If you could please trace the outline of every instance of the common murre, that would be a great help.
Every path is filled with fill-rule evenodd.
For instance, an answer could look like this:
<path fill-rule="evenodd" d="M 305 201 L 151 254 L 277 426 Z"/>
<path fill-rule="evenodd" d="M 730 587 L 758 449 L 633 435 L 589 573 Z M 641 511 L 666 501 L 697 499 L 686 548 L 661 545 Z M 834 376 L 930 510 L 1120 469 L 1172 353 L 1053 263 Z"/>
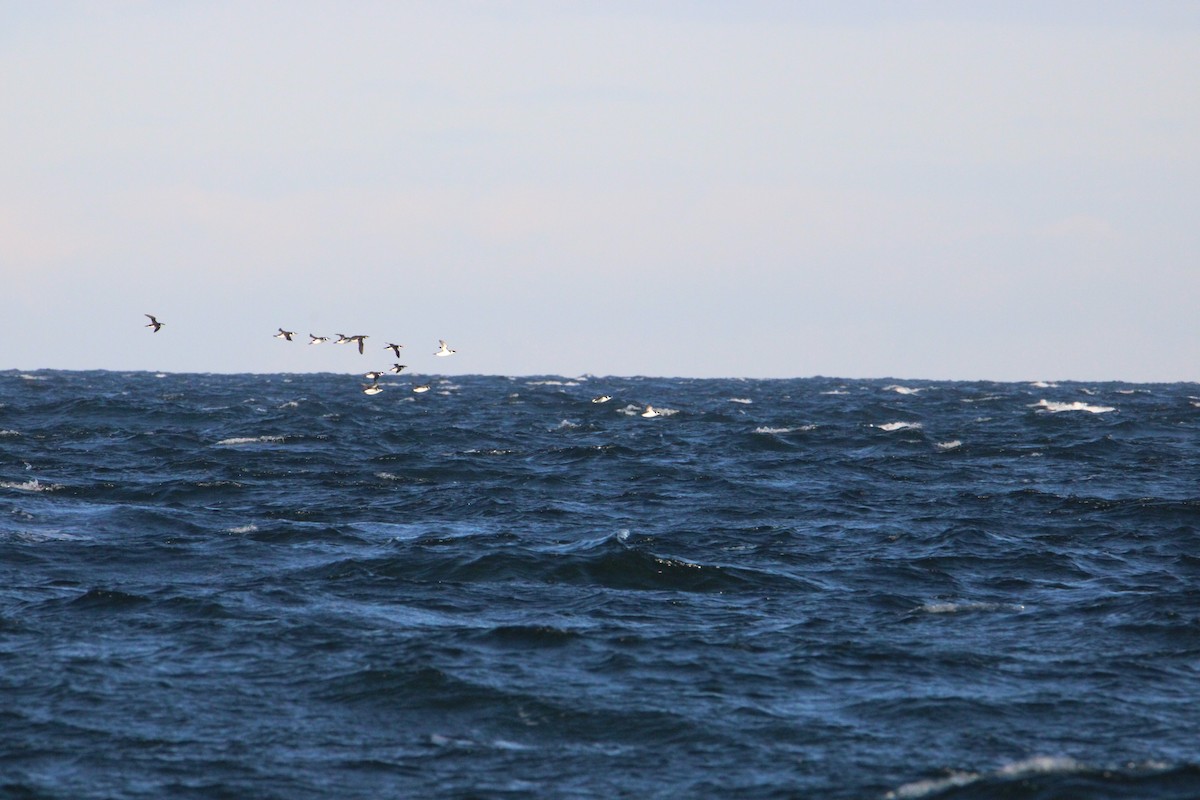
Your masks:
<path fill-rule="evenodd" d="M 288 341 L 292 341 L 295 334 L 295 332 L 291 331 L 287 331 L 280 327 L 277 334 L 274 335 L 274 338 L 279 338 L 284 339 Z"/>

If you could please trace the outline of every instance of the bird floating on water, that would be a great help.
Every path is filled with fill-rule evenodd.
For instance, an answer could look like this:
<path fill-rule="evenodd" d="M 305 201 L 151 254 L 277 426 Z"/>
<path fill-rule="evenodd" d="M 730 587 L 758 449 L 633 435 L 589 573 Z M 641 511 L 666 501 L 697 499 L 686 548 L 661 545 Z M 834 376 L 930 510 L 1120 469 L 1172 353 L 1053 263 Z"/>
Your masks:
<path fill-rule="evenodd" d="M 153 328 L 153 332 L 157 333 L 164 324 L 157 320 L 155 316 L 150 314 L 143 315 L 150 319 L 150 323 L 144 326 L 146 327 Z"/>
<path fill-rule="evenodd" d="M 608 402 L 612 399 L 612 395 L 601 395 L 593 398 L 590 402 L 598 404 Z"/>
<path fill-rule="evenodd" d="M 284 339 L 288 341 L 292 341 L 295 334 L 295 332 L 291 331 L 287 331 L 280 327 L 278 333 L 274 335 L 274 338 L 279 338 Z"/>
<path fill-rule="evenodd" d="M 412 391 L 415 393 L 421 393 L 428 392 L 431 388 L 430 384 L 423 384 L 421 385 L 417 385 L 412 387 Z"/>
<path fill-rule="evenodd" d="M 383 391 L 382 387 L 376 382 L 362 385 L 364 394 L 371 395 L 377 394 Z"/>
<path fill-rule="evenodd" d="M 449 348 L 447 344 L 444 340 L 439 340 L 439 350 L 433 354 L 440 357 L 449 356 L 457 352 L 456 350 Z"/>
<path fill-rule="evenodd" d="M 651 418 L 660 416 L 660 412 L 654 409 L 652 405 L 647 405 L 645 410 L 642 412 L 641 416 L 647 418 Z"/>

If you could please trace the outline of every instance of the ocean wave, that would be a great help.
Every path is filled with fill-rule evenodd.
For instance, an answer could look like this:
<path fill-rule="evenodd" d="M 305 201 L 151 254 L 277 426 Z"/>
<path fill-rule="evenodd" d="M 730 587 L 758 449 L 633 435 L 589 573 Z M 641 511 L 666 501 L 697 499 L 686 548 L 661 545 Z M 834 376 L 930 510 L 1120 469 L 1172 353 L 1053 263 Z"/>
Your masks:
<path fill-rule="evenodd" d="M 1043 399 L 1037 403 L 1030 406 L 1047 413 L 1058 413 L 1080 411 L 1096 414 L 1114 412 L 1116 408 L 1105 406 L 1093 405 L 1077 401 L 1069 403 L 1050 401 Z"/>
<path fill-rule="evenodd" d="M 0 488 L 12 489 L 21 491 L 34 492 L 49 492 L 56 491 L 63 488 L 62 485 L 50 483 L 43 483 L 35 478 L 23 482 L 11 481 L 0 481 Z"/>
<path fill-rule="evenodd" d="M 916 609 L 917 612 L 932 614 L 954 614 L 966 612 L 976 612 L 999 611 L 1019 612 L 1024 610 L 1025 606 L 1021 604 L 976 601 L 969 602 L 933 602 L 924 604 Z"/>
<path fill-rule="evenodd" d="M 960 448 L 962 445 L 962 441 L 957 439 L 940 442 L 935 443 L 935 447 L 938 451 L 943 452 L 951 451 Z"/>
<path fill-rule="evenodd" d="M 892 432 L 902 430 L 919 430 L 923 427 L 922 423 L 916 422 L 895 421 L 889 423 L 877 424 L 870 426 L 888 432 Z"/>
<path fill-rule="evenodd" d="M 1068 756 L 1033 756 L 983 772 L 952 770 L 943 775 L 907 783 L 885 794 L 886 800 L 932 800 L 936 798 L 1002 798 L 1025 797 L 1154 798 L 1158 800 L 1192 800 L 1200 786 L 1200 770 L 1193 765 L 1175 766 L 1156 761 L 1135 762 L 1105 767 L 1091 766 Z M 963 792 L 969 786 L 969 795 Z"/>
<path fill-rule="evenodd" d="M 916 388 L 893 384 L 884 387 L 883 391 L 889 391 L 904 395 L 914 395 L 921 392 L 923 388 Z"/>
<path fill-rule="evenodd" d="M 254 437 L 232 437 L 216 442 L 214 446 L 237 446 L 251 444 L 274 443 L 282 443 L 286 441 L 286 437 L 278 435 L 263 435 Z"/>
<path fill-rule="evenodd" d="M 776 435 L 811 431 L 816 429 L 817 425 L 801 425 L 799 426 L 780 427 L 770 426 L 759 426 L 752 431 L 757 434 Z"/>

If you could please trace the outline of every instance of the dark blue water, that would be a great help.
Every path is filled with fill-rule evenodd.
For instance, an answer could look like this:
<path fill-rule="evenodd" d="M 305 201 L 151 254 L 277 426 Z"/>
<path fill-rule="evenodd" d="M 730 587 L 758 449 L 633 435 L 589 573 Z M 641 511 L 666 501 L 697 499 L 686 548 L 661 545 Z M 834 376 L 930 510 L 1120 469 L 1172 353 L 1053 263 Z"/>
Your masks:
<path fill-rule="evenodd" d="M 419 395 L 400 379 L 365 397 L 357 377 L 0 372 L 0 796 L 21 798 L 740 797 L 1200 798 L 1200 387 L 1188 385 L 936 383 L 916 381 L 452 378 Z"/>

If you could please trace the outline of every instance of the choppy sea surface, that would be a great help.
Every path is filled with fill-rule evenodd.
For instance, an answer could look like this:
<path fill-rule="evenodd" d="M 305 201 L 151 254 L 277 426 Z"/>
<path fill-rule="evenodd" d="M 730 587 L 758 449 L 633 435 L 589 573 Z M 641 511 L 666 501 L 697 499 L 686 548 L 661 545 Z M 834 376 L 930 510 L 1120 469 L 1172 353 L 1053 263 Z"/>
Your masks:
<path fill-rule="evenodd" d="M 425 394 L 399 378 L 367 397 L 356 375 L 218 375 L 45 371 L 0 373 L 0 798 L 649 798 L 1200 798 L 1200 385 L 697 379 L 436 377 Z"/>

